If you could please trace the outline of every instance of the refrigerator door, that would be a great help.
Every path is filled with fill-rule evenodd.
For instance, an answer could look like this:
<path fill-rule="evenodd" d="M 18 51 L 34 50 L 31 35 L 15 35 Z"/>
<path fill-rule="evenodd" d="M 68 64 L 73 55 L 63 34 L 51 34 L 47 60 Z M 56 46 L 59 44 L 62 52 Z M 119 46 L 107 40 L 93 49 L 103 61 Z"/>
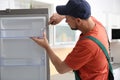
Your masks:
<path fill-rule="evenodd" d="M 31 37 L 38 37 L 42 38 L 43 36 L 43 32 L 45 31 L 48 35 L 48 28 L 47 24 L 48 18 L 48 10 L 46 9 L 21 9 L 17 10 L 1 11 L 0 12 L 0 78 L 1 78 L 0 80 L 49 80 L 49 62 L 46 53 L 43 48 L 37 45 L 34 41 L 29 38 Z"/>

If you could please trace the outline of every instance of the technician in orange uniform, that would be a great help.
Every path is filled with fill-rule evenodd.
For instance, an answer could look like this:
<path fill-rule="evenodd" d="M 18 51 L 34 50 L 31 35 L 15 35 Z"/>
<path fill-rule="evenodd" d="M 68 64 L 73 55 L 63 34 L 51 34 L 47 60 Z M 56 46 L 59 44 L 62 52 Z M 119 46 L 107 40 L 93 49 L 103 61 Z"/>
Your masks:
<path fill-rule="evenodd" d="M 91 40 L 87 38 L 84 37 L 88 36 L 92 36 L 96 38 L 100 41 L 101 41 L 108 51 L 109 53 L 109 47 L 107 35 L 105 29 L 101 23 L 91 16 L 91 10 L 90 6 L 88 2 L 84 0 L 69 0 L 67 4 L 65 5 L 61 5 L 56 7 L 57 13 L 52 16 L 51 15 L 50 21 L 49 23 L 54 25 L 59 23 L 63 18 L 66 18 L 66 21 L 72 30 L 79 30 L 82 32 L 75 46 L 72 51 L 68 55 L 64 61 L 61 61 L 60 59 L 55 53 L 50 46 L 47 39 L 45 34 L 44 33 L 44 38 L 42 39 L 34 37 L 32 39 L 38 44 L 46 49 L 47 53 L 51 60 L 57 71 L 62 74 L 73 70 L 78 70 L 79 75 L 81 78 L 81 80 L 108 80 L 108 63 L 106 58 L 103 52 L 97 44 Z"/>

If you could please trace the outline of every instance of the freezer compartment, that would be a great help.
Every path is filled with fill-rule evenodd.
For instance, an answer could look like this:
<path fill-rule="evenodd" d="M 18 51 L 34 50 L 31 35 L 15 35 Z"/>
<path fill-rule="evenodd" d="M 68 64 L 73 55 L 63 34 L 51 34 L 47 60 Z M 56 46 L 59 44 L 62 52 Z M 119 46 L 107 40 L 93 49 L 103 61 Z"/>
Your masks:
<path fill-rule="evenodd" d="M 47 77 L 46 72 L 45 69 L 46 71 L 45 67 L 41 66 L 43 67 L 37 66 L 13 66 L 15 67 L 11 66 L 13 67 L 1 67 L 1 80 L 46 80 L 46 75 Z"/>
<path fill-rule="evenodd" d="M 24 38 L 36 36 L 38 37 L 42 37 L 43 35 L 44 30 L 46 25 L 45 26 L 46 22 L 45 24 L 46 20 L 45 17 L 13 17 L 13 18 L 11 17 L 9 18 L 2 18 L 0 19 L 1 25 L 0 24 L 1 28 L 0 26 L 1 35 L 0 37 L 3 38 Z"/>

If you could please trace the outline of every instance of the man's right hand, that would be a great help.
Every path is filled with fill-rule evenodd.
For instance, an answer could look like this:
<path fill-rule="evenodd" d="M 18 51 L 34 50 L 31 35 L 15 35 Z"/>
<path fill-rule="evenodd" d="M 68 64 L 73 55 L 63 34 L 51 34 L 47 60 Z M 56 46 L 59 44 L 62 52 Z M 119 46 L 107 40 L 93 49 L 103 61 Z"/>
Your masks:
<path fill-rule="evenodd" d="M 60 15 L 56 13 L 55 13 L 50 17 L 50 21 L 48 23 L 52 25 L 55 25 L 61 22 L 65 17 L 65 16 Z"/>

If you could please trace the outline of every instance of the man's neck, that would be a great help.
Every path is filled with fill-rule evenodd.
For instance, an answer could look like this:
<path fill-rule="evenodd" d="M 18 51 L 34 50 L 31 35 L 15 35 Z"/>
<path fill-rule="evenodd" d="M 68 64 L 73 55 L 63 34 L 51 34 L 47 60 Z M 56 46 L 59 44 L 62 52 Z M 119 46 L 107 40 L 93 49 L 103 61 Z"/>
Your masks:
<path fill-rule="evenodd" d="M 96 24 L 92 19 L 93 18 L 89 18 L 86 22 L 85 28 L 86 28 L 84 32 L 83 30 L 83 34 L 85 34 L 90 31 L 94 28 Z"/>

